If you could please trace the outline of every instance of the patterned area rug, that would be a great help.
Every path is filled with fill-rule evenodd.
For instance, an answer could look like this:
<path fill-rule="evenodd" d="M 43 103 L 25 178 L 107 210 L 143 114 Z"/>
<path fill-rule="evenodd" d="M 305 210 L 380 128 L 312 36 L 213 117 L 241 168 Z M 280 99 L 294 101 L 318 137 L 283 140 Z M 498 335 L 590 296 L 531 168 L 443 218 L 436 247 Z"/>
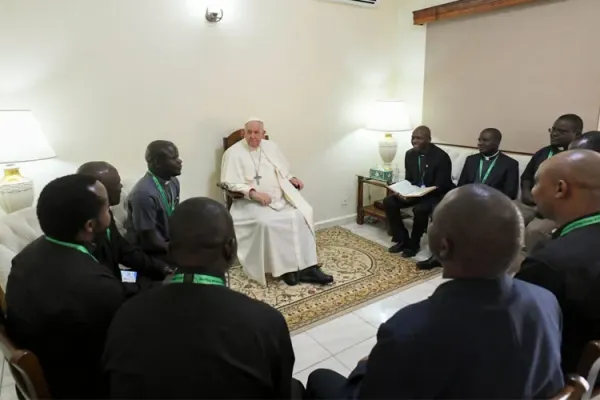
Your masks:
<path fill-rule="evenodd" d="M 416 269 L 414 261 L 389 253 L 385 247 L 355 234 L 341 227 L 331 227 L 317 232 L 318 257 L 324 271 L 334 276 L 336 282 L 330 286 L 321 286 L 302 284 L 291 287 L 279 280 L 268 278 L 266 287 L 248 278 L 239 265 L 230 271 L 230 287 L 251 297 L 265 302 L 280 310 L 286 319 L 290 330 L 293 331 L 348 311 L 363 303 L 406 286 L 425 281 L 438 275 L 439 271 L 420 271 Z"/>

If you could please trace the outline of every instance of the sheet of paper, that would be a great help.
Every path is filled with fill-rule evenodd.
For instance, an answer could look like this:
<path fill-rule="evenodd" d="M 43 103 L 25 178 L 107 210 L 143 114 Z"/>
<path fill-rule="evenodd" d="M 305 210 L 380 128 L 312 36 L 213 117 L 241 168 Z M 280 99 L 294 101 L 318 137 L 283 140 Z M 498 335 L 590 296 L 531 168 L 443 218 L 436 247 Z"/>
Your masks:
<path fill-rule="evenodd" d="M 418 186 L 411 184 L 408 180 L 403 180 L 387 187 L 394 192 L 406 197 L 419 197 L 432 191 L 436 188 L 434 187 L 430 187 L 422 188 Z"/>

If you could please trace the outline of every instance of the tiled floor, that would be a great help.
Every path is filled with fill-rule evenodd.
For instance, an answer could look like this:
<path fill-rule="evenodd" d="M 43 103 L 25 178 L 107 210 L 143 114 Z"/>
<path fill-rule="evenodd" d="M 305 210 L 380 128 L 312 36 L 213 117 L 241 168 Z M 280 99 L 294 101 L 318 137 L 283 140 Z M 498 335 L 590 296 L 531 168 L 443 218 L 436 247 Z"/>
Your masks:
<path fill-rule="evenodd" d="M 319 368 L 329 368 L 346 375 L 353 369 L 359 360 L 369 354 L 376 341 L 375 336 L 379 325 L 390 317 L 399 309 L 428 297 L 441 282 L 441 277 L 436 279 L 417 285 L 372 304 L 293 336 L 292 341 L 294 347 L 296 359 L 294 371 L 294 376 L 305 384 L 310 372 Z M 386 246 L 390 246 L 390 240 L 383 228 L 377 225 L 363 225 L 352 224 L 343 226 L 357 234 Z M 14 380 L 5 367 L 0 400 L 13 400 L 17 399 L 14 388 Z M 429 256 L 428 250 L 424 250 L 415 258 L 424 259 Z M 427 248 L 424 241 L 422 247 Z"/>
<path fill-rule="evenodd" d="M 355 367 L 358 361 L 369 354 L 376 341 L 377 328 L 397 311 L 405 306 L 422 300 L 429 296 L 439 284 L 443 282 L 442 278 L 436 278 L 427 282 L 417 285 L 393 295 L 311 329 L 293 336 L 292 340 L 296 357 L 294 376 L 305 384 L 309 374 L 314 370 L 320 368 L 329 368 L 346 375 Z M 363 225 L 351 224 L 344 227 L 361 236 L 386 246 L 391 246 L 389 237 L 380 225 Z M 423 251 L 415 257 L 420 260 L 429 257 L 425 238 L 422 243 Z"/>

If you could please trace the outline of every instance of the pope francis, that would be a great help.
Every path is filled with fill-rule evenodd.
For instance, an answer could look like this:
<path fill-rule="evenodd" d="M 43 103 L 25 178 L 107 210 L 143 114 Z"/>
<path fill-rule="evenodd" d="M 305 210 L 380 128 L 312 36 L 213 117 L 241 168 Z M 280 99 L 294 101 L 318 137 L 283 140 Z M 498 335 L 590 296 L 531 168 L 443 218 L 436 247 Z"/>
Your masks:
<path fill-rule="evenodd" d="M 312 209 L 299 192 L 303 187 L 303 183 L 291 174 L 288 163 L 276 144 L 269 140 L 264 140 L 264 122 L 257 118 L 251 118 L 246 123 L 244 129 L 244 139 L 229 148 L 222 158 L 221 180 L 231 191 L 242 193 L 245 198 L 234 201 L 231 211 L 238 243 L 238 258 L 247 275 L 262 284 L 266 284 L 265 274 L 270 273 L 274 277 L 281 277 L 287 285 L 295 285 L 299 282 L 326 284 L 333 282 L 333 277 L 323 273 L 318 265 Z"/>

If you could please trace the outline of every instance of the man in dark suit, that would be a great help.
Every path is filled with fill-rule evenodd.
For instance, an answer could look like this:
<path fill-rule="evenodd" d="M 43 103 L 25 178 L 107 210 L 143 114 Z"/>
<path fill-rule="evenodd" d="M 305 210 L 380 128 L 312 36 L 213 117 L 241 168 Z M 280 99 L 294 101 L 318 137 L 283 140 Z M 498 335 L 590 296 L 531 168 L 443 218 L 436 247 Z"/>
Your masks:
<path fill-rule="evenodd" d="M 478 148 L 480 153 L 468 156 L 463 167 L 458 183 L 459 187 L 468 184 L 479 183 L 488 185 L 500 191 L 513 200 L 517 197 L 519 185 L 519 169 L 518 162 L 514 159 L 502 153 L 499 149 L 502 137 L 501 132 L 495 128 L 486 128 L 480 134 L 478 140 Z M 435 257 L 431 256 L 430 258 L 424 261 L 417 262 L 418 269 L 430 269 L 442 266 Z"/>
<path fill-rule="evenodd" d="M 129 243 L 121 234 L 116 225 L 112 212 L 110 212 L 111 220 L 107 230 L 97 234 L 94 240 L 93 254 L 99 262 L 109 267 L 117 279 L 121 280 L 120 264 L 138 273 L 136 282 L 123 282 L 128 297 L 137 293 L 143 288 L 148 288 L 156 285 L 153 281 L 162 282 L 166 275 L 172 271 L 164 261 L 146 254 L 142 249 Z M 98 161 L 83 164 L 78 170 L 78 174 L 92 176 L 105 186 L 108 196 L 110 206 L 115 206 L 120 203 L 122 187 L 121 178 L 116 168 L 107 162 Z"/>
<path fill-rule="evenodd" d="M 264 303 L 228 288 L 226 284 L 227 272 L 236 259 L 237 243 L 232 217 L 222 204 L 208 198 L 192 198 L 181 203 L 174 211 L 170 219 L 169 255 L 178 269 L 168 285 L 141 293 L 127 302 L 116 315 L 110 329 L 105 347 L 104 362 L 111 398 L 122 399 L 150 398 L 161 399 L 277 399 L 302 398 L 303 389 L 301 382 L 291 379 L 295 357 L 286 321 L 279 311 Z M 174 338 L 170 342 L 159 345 L 166 338 Z"/>
<path fill-rule="evenodd" d="M 553 221 L 546 218 L 542 218 L 538 211 L 532 196 L 532 190 L 534 183 L 534 177 L 541 164 L 552 157 L 567 149 L 571 142 L 577 139 L 581 134 L 583 130 L 583 120 L 578 115 L 572 114 L 566 114 L 559 117 L 554 123 L 552 128 L 548 129 L 550 140 L 550 145 L 542 148 L 535 153 L 526 167 L 521 177 L 521 195 L 520 202 L 517 203 L 524 218 L 525 226 L 525 244 L 527 251 L 531 252 L 537 244 L 547 242 L 551 238 L 551 233 L 556 227 Z"/>
<path fill-rule="evenodd" d="M 93 177 L 82 175 L 70 175 L 53 180 L 41 191 L 37 205 L 37 216 L 44 235 L 28 245 L 13 259 L 11 271 L 8 278 L 6 295 L 7 313 L 7 332 L 20 348 L 30 349 L 39 358 L 52 398 L 107 398 L 101 371 L 101 357 L 108 328 L 115 313 L 124 301 L 123 287 L 120 280 L 113 275 L 108 267 L 100 263 L 91 252 L 90 245 L 96 234 L 105 232 L 110 222 L 109 204 L 106 188 Z"/>
<path fill-rule="evenodd" d="M 437 187 L 434 191 L 421 197 L 415 198 L 406 198 L 396 194 L 386 197 L 383 202 L 386 216 L 392 232 L 392 240 L 395 244 L 388 249 L 392 253 L 402 252 L 404 257 L 413 257 L 419 251 L 421 237 L 425 233 L 430 216 L 435 206 L 443 197 L 446 193 L 454 187 L 451 177 L 452 169 L 451 160 L 446 152 L 431 142 L 431 133 L 429 128 L 425 126 L 419 126 L 413 131 L 411 142 L 414 148 L 406 152 L 405 161 L 405 179 L 414 185 L 424 187 Z M 413 207 L 414 217 L 412 231 L 410 237 L 403 222 L 400 209 Z"/>
<path fill-rule="evenodd" d="M 402 309 L 379 328 L 376 344 L 368 357 L 360 362 L 347 379 L 330 370 L 317 370 L 308 377 L 307 394 L 314 398 L 335 398 L 344 397 L 374 399 L 453 398 L 469 399 L 550 398 L 562 388 L 564 383 L 560 365 L 560 341 L 561 315 L 556 299 L 548 290 L 509 277 L 506 272 L 520 248 L 521 219 L 515 206 L 507 196 L 486 185 L 477 184 L 464 186 L 449 193 L 436 208 L 428 234 L 433 253 L 442 262 L 445 278 L 453 279 L 439 286 L 430 298 Z"/>
<path fill-rule="evenodd" d="M 564 321 L 562 348 L 563 371 L 571 373 L 576 371 L 577 364 L 586 342 L 600 339 L 600 174 L 600 154 L 589 150 L 571 150 L 555 156 L 541 165 L 536 175 L 536 182 L 532 191 L 534 201 L 543 216 L 555 222 L 558 228 L 553 234 L 553 238 L 545 244 L 537 246 L 524 261 L 516 278 L 536 284 L 549 290 L 555 295 L 563 311 Z"/>

